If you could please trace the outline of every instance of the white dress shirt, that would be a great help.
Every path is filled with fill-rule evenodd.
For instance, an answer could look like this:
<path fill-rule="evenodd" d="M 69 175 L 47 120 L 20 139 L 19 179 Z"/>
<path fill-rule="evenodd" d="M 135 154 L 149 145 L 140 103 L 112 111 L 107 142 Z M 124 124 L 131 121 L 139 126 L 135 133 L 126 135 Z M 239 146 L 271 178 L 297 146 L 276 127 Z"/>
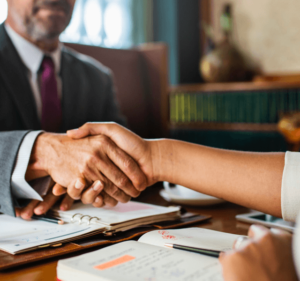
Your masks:
<path fill-rule="evenodd" d="M 61 43 L 53 53 L 45 53 L 39 48 L 16 33 L 9 25 L 5 24 L 5 28 L 21 59 L 27 68 L 28 70 L 28 80 L 30 84 L 36 105 L 38 118 L 41 119 L 42 109 L 42 104 L 40 92 L 40 78 L 39 71 L 44 55 L 52 57 L 55 67 L 56 77 L 58 89 L 58 95 L 61 99 L 62 91 L 62 82 L 59 75 L 61 62 L 61 51 L 62 47 Z M 43 200 L 41 196 L 46 194 L 48 188 L 50 179 L 44 179 L 34 186 L 30 186 L 25 179 L 25 175 L 34 143 L 37 137 L 42 131 L 32 131 L 26 135 L 22 142 L 17 156 L 14 170 L 12 176 L 12 192 L 15 198 Z"/>
<path fill-rule="evenodd" d="M 300 152 L 286 152 L 285 157 L 285 163 L 282 180 L 281 195 L 281 202 L 282 216 L 284 220 L 291 221 L 295 222 L 297 217 L 296 230 L 293 237 L 293 250 L 294 262 L 298 277 L 300 280 Z"/>
<path fill-rule="evenodd" d="M 285 164 L 282 178 L 281 197 L 281 202 L 282 216 L 284 220 L 291 221 L 295 222 L 297 217 L 298 213 L 300 213 L 300 152 L 286 152 L 285 157 Z"/>

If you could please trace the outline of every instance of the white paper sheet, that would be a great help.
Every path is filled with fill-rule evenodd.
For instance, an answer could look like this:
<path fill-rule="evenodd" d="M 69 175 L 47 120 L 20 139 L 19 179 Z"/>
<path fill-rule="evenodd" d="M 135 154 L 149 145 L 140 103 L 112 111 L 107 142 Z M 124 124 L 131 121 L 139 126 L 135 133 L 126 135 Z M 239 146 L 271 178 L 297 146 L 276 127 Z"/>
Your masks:
<path fill-rule="evenodd" d="M 34 220 L 30 221 L 25 221 L 20 218 L 16 218 L 5 215 L 0 215 L 0 249 L 7 252 L 14 254 L 25 249 L 33 248 L 37 246 L 48 244 L 52 244 L 56 242 L 64 240 L 91 232 L 100 229 L 99 225 L 84 225 L 80 226 L 80 225 L 69 224 L 59 225 L 57 224 Z"/>
<path fill-rule="evenodd" d="M 86 280 L 93 281 L 97 280 L 126 281 L 138 281 L 142 280 L 149 281 L 178 281 L 182 280 L 189 281 L 219 281 L 223 280 L 220 266 L 218 259 L 188 252 L 163 248 L 132 241 L 127 241 L 94 252 L 69 259 L 59 261 L 57 271 L 59 280 L 69 281 Z"/>
<path fill-rule="evenodd" d="M 85 205 L 81 203 L 75 204 L 67 211 L 62 211 L 56 210 L 62 218 L 70 218 L 74 215 L 80 213 L 80 214 L 92 217 L 98 217 L 101 223 L 109 225 L 120 223 L 132 220 L 156 215 L 172 213 L 180 210 L 180 207 L 163 207 L 149 204 L 141 203 L 131 201 L 127 203 L 120 203 L 115 207 L 94 208 L 92 205 Z M 74 219 L 77 219 L 81 216 L 79 215 Z M 88 217 L 84 218 L 88 221 Z"/>
<path fill-rule="evenodd" d="M 178 244 L 188 246 L 208 249 L 215 250 L 224 251 L 232 249 L 233 243 L 241 235 L 237 235 L 201 228 L 187 228 L 183 229 L 157 230 L 146 233 L 137 241 L 144 243 L 164 247 L 165 244 Z"/>

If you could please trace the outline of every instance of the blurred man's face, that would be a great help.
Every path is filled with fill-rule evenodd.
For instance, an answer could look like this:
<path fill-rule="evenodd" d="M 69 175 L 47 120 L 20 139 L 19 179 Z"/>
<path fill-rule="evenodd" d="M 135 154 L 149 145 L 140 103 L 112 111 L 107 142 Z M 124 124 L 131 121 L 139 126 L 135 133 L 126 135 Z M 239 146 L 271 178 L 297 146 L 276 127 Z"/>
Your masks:
<path fill-rule="evenodd" d="M 28 34 L 27 35 L 35 40 L 52 39 L 57 38 L 62 31 L 66 28 L 70 21 L 75 2 L 77 0 L 8 0 L 8 16 L 12 22 Z"/>

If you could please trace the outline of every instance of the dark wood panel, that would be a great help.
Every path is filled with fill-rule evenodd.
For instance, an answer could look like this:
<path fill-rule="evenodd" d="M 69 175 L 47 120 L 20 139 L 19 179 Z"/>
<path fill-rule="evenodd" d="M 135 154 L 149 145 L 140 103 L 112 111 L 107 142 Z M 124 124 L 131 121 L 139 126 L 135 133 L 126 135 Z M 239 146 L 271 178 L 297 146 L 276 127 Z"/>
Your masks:
<path fill-rule="evenodd" d="M 267 124 L 245 123 L 225 123 L 203 122 L 185 122 L 183 123 L 170 123 L 169 129 L 170 127 L 171 131 L 173 129 L 191 129 L 202 130 L 233 131 L 247 131 L 268 132 L 276 132 L 278 131 L 277 126 L 277 124 Z"/>

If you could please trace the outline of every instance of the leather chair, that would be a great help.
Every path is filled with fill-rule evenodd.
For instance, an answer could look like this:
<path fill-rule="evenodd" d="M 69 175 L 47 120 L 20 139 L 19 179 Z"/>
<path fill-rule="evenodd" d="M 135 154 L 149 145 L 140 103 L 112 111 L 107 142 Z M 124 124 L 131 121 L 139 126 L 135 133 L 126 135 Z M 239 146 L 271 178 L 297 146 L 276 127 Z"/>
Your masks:
<path fill-rule="evenodd" d="M 168 134 L 168 118 L 169 112 L 168 103 L 168 78 L 167 45 L 160 43 L 155 43 L 147 44 L 131 49 L 112 49 L 93 46 L 65 43 L 65 45 L 81 53 L 89 55 L 103 64 L 113 71 L 117 90 L 117 96 L 122 112 L 127 118 L 128 128 L 144 138 L 166 137 Z"/>

